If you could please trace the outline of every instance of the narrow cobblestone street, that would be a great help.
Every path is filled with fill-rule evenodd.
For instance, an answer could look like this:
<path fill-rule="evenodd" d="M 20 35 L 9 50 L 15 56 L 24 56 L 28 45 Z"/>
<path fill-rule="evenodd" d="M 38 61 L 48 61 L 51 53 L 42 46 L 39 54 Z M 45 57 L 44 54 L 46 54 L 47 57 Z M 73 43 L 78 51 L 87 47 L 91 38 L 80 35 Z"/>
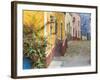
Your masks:
<path fill-rule="evenodd" d="M 91 57 L 90 52 L 91 54 L 90 50 L 91 52 L 90 47 L 90 41 L 69 41 L 68 43 L 68 47 L 66 52 L 64 56 L 59 56 L 61 57 L 57 56 L 59 57 L 54 57 L 50 65 L 49 64 L 49 68 L 65 67 L 69 67 L 82 66 L 89 66 L 91 63 Z"/>

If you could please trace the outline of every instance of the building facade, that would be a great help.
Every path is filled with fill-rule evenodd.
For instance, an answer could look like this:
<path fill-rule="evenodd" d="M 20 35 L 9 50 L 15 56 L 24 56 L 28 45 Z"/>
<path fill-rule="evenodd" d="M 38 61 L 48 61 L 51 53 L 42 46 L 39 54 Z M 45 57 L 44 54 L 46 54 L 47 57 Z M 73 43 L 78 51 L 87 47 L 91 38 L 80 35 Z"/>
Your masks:
<path fill-rule="evenodd" d="M 81 39 L 81 21 L 79 13 L 71 13 L 72 19 L 72 36 L 73 40 L 77 40 Z"/>
<path fill-rule="evenodd" d="M 91 34 L 90 36 L 91 32 L 91 26 L 90 28 L 91 24 L 91 14 L 89 13 L 82 13 L 80 14 L 81 20 L 81 28 L 82 40 L 90 40 L 91 38 Z"/>
<path fill-rule="evenodd" d="M 71 13 L 66 13 L 65 16 L 65 24 L 66 36 L 68 40 L 72 40 L 73 33 L 71 32 L 73 32 L 72 28 L 73 26 L 72 22 L 73 18 L 72 19 Z"/>
<path fill-rule="evenodd" d="M 41 36 L 42 42 L 42 43 L 44 42 L 44 38 L 46 39 L 47 43 L 46 49 L 45 52 L 45 63 L 46 67 L 48 66 L 53 58 L 53 57 L 55 54 L 56 52 L 57 54 L 57 49 L 58 51 L 59 49 L 61 54 L 59 55 L 64 55 L 64 54 L 66 50 L 66 46 L 67 48 L 66 43 L 66 39 L 65 32 L 66 34 L 65 29 L 65 13 L 61 12 L 52 12 L 36 11 L 23 11 L 23 28 L 24 26 L 27 27 L 32 27 L 32 29 L 40 38 Z M 38 42 L 38 38 L 34 39 Z"/>

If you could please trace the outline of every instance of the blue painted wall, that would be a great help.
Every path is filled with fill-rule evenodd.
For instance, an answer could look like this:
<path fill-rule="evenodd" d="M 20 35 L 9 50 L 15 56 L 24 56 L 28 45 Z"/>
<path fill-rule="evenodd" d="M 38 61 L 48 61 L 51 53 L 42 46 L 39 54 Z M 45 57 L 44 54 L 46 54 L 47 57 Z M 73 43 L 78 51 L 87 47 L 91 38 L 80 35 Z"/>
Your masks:
<path fill-rule="evenodd" d="M 82 36 L 86 36 L 89 41 L 91 38 L 90 34 L 91 36 L 91 29 L 90 31 L 91 25 L 90 26 L 91 22 L 91 14 L 89 13 L 80 13 L 81 23 L 81 34 Z"/>

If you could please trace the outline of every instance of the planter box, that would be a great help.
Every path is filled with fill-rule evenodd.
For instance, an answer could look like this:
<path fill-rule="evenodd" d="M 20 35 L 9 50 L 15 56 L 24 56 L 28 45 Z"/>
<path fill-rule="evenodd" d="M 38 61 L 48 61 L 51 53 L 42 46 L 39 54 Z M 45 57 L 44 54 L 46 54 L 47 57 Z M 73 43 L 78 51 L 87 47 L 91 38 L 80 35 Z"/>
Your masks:
<path fill-rule="evenodd" d="M 56 47 L 55 45 L 47 55 L 45 60 L 45 64 L 47 68 L 48 67 L 52 60 L 56 53 L 57 54 L 58 53 L 58 55 L 63 56 L 64 56 L 65 53 L 68 47 L 67 41 L 67 37 L 66 39 L 62 41 L 58 41 L 58 43 Z M 61 49 L 59 50 L 60 52 L 57 52 L 57 48 Z"/>
<path fill-rule="evenodd" d="M 64 56 L 64 54 L 65 54 L 68 47 L 68 46 L 67 42 L 68 44 L 67 38 L 62 41 L 61 51 L 61 55 Z"/>
<path fill-rule="evenodd" d="M 24 56 L 23 59 L 23 69 L 31 69 L 32 67 L 32 60 L 28 57 Z"/>
<path fill-rule="evenodd" d="M 53 47 L 51 51 L 49 51 L 51 52 L 47 54 L 45 60 L 45 67 L 48 67 L 52 60 L 55 54 L 55 47 Z"/>

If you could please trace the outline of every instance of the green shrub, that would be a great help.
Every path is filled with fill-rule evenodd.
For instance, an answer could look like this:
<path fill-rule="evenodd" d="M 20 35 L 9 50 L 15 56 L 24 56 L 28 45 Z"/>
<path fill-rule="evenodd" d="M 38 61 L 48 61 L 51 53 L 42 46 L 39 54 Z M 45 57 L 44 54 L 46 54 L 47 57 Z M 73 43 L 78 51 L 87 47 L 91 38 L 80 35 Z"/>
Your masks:
<path fill-rule="evenodd" d="M 37 34 L 38 32 L 33 30 L 33 28 L 32 27 L 28 27 L 24 26 L 23 32 L 23 36 L 24 40 L 23 38 L 23 43 L 24 51 L 23 49 L 24 56 L 30 57 L 31 61 L 32 59 L 33 65 L 32 63 L 33 67 L 34 68 L 41 68 L 45 67 L 45 49 L 47 45 L 47 41 L 46 38 L 44 38 L 40 36 Z"/>

